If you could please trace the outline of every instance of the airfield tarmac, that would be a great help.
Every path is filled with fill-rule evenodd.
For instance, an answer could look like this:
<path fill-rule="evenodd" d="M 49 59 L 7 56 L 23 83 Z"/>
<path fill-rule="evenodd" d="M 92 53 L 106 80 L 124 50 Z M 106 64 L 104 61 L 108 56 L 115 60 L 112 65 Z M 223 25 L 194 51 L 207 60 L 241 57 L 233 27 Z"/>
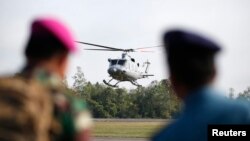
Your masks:
<path fill-rule="evenodd" d="M 147 123 L 145 122 L 151 123 L 149 122 L 156 123 L 156 122 L 163 123 L 169 122 L 172 120 L 160 119 L 94 119 L 94 122 L 99 123 L 97 122 L 101 122 L 103 123 L 108 122 L 123 123 L 122 126 L 124 123 L 128 123 L 130 125 L 134 123 L 135 123 L 139 124 L 138 123 L 142 122 Z M 98 136 L 100 137 L 93 137 L 93 140 L 91 141 L 148 141 L 151 139 L 147 138 L 127 137 L 102 137 Z"/>

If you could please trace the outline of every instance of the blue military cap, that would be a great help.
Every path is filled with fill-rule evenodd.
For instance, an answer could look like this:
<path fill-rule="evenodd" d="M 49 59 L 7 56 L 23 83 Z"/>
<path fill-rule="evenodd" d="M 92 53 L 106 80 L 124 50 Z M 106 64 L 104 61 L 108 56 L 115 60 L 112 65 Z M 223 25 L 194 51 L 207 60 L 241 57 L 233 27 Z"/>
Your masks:
<path fill-rule="evenodd" d="M 195 89 L 206 84 L 212 75 L 214 74 L 215 68 L 214 64 L 215 60 L 214 58 L 216 54 L 220 49 L 219 45 L 206 37 L 193 32 L 179 29 L 171 30 L 166 32 L 163 38 L 165 50 L 167 55 L 166 59 L 168 63 L 170 74 L 175 76 L 176 80 L 183 83 L 191 89 Z"/>
<path fill-rule="evenodd" d="M 190 51 L 196 52 L 196 51 L 200 53 L 201 50 L 203 53 L 210 52 L 215 53 L 221 50 L 220 46 L 218 44 L 207 38 L 198 34 L 194 33 L 193 32 L 179 29 L 174 29 L 176 30 L 171 30 L 166 32 L 164 36 L 164 43 L 166 48 L 169 54 L 172 50 L 186 51 Z"/>

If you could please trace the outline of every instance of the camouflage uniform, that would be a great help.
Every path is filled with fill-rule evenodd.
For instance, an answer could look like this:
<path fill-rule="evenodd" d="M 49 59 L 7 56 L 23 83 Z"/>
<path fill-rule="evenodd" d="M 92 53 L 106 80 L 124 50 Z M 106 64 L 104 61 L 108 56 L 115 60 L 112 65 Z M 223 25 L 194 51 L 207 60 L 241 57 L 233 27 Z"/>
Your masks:
<path fill-rule="evenodd" d="M 39 84 L 35 80 L 31 79 L 27 81 L 21 77 L 6 77 L 4 78 L 0 78 L 0 139 L 2 141 L 49 141 L 50 137 L 49 132 L 51 128 L 51 124 L 53 119 L 51 115 L 52 115 L 53 109 L 51 97 L 49 96 L 47 91 Z"/>
<path fill-rule="evenodd" d="M 61 140 L 59 141 L 66 140 L 64 141 L 74 140 L 75 137 L 77 133 L 88 132 L 90 129 L 92 125 L 92 120 L 91 115 L 84 100 L 73 97 L 73 96 L 68 90 L 68 93 L 65 86 L 64 86 L 62 81 L 57 75 L 49 73 L 43 70 L 37 70 L 33 73 L 31 74 L 34 75 L 30 77 L 26 75 L 27 71 L 24 71 L 20 74 L 27 78 L 31 78 L 32 77 L 45 87 L 49 91 L 54 107 L 53 111 L 52 134 L 52 140 Z"/>

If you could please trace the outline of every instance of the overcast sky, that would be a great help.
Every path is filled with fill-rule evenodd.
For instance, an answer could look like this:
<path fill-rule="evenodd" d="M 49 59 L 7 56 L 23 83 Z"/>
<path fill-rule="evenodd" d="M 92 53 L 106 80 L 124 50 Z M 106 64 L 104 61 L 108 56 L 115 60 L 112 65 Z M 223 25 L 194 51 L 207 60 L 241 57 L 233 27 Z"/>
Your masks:
<path fill-rule="evenodd" d="M 211 38 L 223 46 L 223 51 L 218 57 L 218 76 L 215 83 L 218 88 L 227 92 L 230 87 L 235 88 L 236 92 L 242 91 L 248 86 L 250 86 L 250 32 L 250 0 L 187 0 L 189 1 L 180 0 L 82 0 L 1 0 L 0 5 L 0 41 L 1 45 L 0 58 L 0 74 L 7 74 L 16 72 L 21 69 L 24 62 L 23 53 L 23 49 L 26 43 L 29 33 L 30 22 L 37 16 L 52 15 L 57 17 L 66 23 L 72 30 L 77 40 L 123 48 L 134 48 L 148 46 L 152 46 L 161 44 L 161 37 L 164 31 L 174 27 L 181 27 L 199 32 Z M 81 49 L 78 53 L 71 57 L 70 65 L 67 75 L 69 83 L 72 84 L 72 77 L 76 70 L 76 66 L 80 66 L 83 69 L 86 79 L 92 82 L 102 82 L 103 78 L 107 79 L 108 58 L 117 58 L 122 54 L 115 52 L 98 52 L 84 51 Z M 139 81 L 142 85 L 147 85 L 153 80 L 160 80 L 164 78 L 168 78 L 168 73 L 163 59 L 164 55 L 161 49 L 156 49 L 156 53 L 135 53 L 131 54 L 137 61 L 142 62 L 148 59 L 151 63 L 151 67 L 148 71 L 156 75 L 148 79 L 144 79 Z M 133 88 L 128 82 L 120 85 L 126 87 Z M 82 48 L 89 46 L 78 45 Z"/>

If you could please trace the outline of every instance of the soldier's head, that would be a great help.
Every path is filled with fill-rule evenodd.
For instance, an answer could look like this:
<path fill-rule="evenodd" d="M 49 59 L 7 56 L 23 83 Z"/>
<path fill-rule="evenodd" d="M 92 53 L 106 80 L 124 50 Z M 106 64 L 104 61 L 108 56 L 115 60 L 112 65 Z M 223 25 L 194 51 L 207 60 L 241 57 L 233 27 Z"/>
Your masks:
<path fill-rule="evenodd" d="M 35 67 L 41 67 L 46 70 L 51 71 L 58 74 L 63 77 L 67 66 L 67 62 L 69 53 L 76 51 L 76 47 L 74 41 L 74 39 L 69 29 L 62 23 L 56 19 L 54 18 L 38 18 L 33 21 L 33 22 L 31 26 L 31 33 L 25 50 L 25 54 L 27 61 L 27 65 L 29 65 Z"/>
<path fill-rule="evenodd" d="M 170 78 L 174 88 L 176 92 L 179 97 L 184 98 L 186 94 L 190 91 L 200 88 L 209 84 L 214 80 L 216 72 L 215 63 L 214 59 L 216 54 L 220 49 L 218 45 L 210 40 L 197 34 L 187 31 L 176 29 L 178 30 L 173 30 L 166 32 L 163 38 L 164 42 L 165 49 L 167 56 L 167 61 L 170 74 Z"/>

